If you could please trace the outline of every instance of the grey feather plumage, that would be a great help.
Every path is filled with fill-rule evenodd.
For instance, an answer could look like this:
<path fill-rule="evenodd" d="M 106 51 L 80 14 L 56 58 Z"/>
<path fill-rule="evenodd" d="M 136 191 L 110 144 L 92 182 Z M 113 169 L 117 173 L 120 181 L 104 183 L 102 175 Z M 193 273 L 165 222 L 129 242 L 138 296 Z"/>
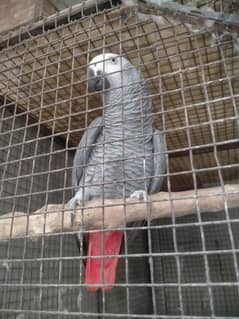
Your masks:
<path fill-rule="evenodd" d="M 94 120 L 85 133 L 81 141 L 74 160 L 72 179 L 74 188 L 84 192 L 84 200 L 101 197 L 103 193 L 105 198 L 121 198 L 124 196 L 128 196 L 136 190 L 144 190 L 150 193 L 159 191 L 162 180 L 162 175 L 165 170 L 165 151 L 163 139 L 161 133 L 155 129 L 153 132 L 152 121 L 151 98 L 150 98 L 144 81 L 136 69 L 126 71 L 124 83 L 130 78 L 130 82 L 127 87 L 117 88 L 104 94 L 104 101 L 107 106 L 104 111 L 104 117 L 100 117 Z M 150 176 L 158 176 L 153 178 Z"/>
<path fill-rule="evenodd" d="M 144 80 L 136 68 L 131 65 L 127 60 L 122 59 L 120 72 L 111 76 L 106 75 L 110 84 L 110 89 L 102 93 L 103 107 L 103 116 L 94 120 L 84 134 L 75 156 L 72 178 L 76 194 L 72 201 L 78 200 L 83 201 L 95 198 L 118 198 L 129 197 L 135 190 L 143 190 L 149 193 L 159 191 L 162 181 L 162 176 L 165 171 L 165 149 L 162 134 L 158 131 L 153 129 L 152 120 L 152 103 Z M 131 259 L 129 263 L 128 276 L 129 282 L 148 282 L 150 276 L 147 259 L 140 261 L 136 258 L 136 260 Z M 141 297 L 138 293 L 138 289 L 134 288 L 131 292 L 131 313 L 148 313 L 151 304 L 150 289 L 146 288 L 142 289 Z M 123 300 L 126 308 L 126 289 L 121 287 L 115 287 L 106 299 L 107 307 L 107 311 L 117 310 L 122 313 L 122 304 L 112 306 L 112 302 L 107 302 L 115 298 Z M 127 252 L 132 253 L 147 249 L 147 234 L 140 232 L 133 242 L 127 239 Z M 118 282 L 126 282 L 124 260 L 120 260 L 117 278 Z M 142 296 L 144 300 L 143 305 L 140 300 Z"/>
<path fill-rule="evenodd" d="M 72 186 L 74 187 L 74 191 L 76 192 L 80 189 L 79 188 L 80 181 L 84 173 L 84 169 L 87 164 L 92 150 L 95 146 L 96 141 L 102 129 L 103 121 L 103 117 L 99 117 L 92 121 L 91 123 L 86 130 L 83 135 L 75 155 L 74 157 L 72 173 Z"/>

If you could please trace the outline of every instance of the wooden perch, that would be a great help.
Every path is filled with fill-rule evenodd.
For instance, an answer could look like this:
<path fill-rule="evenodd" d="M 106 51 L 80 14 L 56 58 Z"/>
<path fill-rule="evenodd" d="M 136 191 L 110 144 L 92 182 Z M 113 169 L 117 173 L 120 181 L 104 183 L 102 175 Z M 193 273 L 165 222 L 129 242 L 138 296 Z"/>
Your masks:
<path fill-rule="evenodd" d="M 173 216 L 178 217 L 197 213 L 197 205 L 201 213 L 208 212 L 217 212 L 225 209 L 225 201 L 228 208 L 239 207 L 239 185 L 226 185 L 224 194 L 221 187 L 216 187 L 204 189 L 199 189 L 196 194 L 194 190 L 168 193 L 162 192 L 149 196 L 147 202 L 133 198 L 127 199 L 124 204 L 122 199 L 114 200 L 104 200 L 104 210 L 101 200 L 87 202 L 83 209 L 79 207 L 76 211 L 73 226 L 71 222 L 71 211 L 67 205 L 59 204 L 54 204 L 45 206 L 30 215 L 19 212 L 4 214 L 0 220 L 0 240 L 21 237 L 32 237 L 41 235 L 45 233 L 56 233 L 64 231 L 76 231 L 83 227 L 86 229 L 98 229 L 102 227 L 106 229 L 125 226 L 126 222 L 144 220 L 151 220 Z"/>

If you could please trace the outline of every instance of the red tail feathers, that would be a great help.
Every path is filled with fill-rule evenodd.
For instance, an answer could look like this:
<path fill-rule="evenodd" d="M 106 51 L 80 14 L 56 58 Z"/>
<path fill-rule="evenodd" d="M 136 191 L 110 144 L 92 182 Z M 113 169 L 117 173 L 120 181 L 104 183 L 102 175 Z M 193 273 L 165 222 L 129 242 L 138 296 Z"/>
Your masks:
<path fill-rule="evenodd" d="M 111 290 L 115 281 L 118 259 L 117 255 L 119 254 L 122 240 L 123 238 L 123 231 L 113 231 L 111 232 L 94 232 L 89 234 L 88 249 L 88 256 L 101 256 L 116 255 L 116 257 L 104 258 L 88 258 L 87 260 L 85 278 L 85 285 L 93 284 L 97 286 L 86 286 L 87 290 L 94 292 L 101 288 L 106 291 Z"/>

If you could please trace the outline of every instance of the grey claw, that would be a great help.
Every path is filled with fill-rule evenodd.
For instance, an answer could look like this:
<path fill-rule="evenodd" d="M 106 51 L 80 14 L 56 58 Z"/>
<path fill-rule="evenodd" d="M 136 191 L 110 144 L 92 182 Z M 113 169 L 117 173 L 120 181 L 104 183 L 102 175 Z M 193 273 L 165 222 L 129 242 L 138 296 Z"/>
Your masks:
<path fill-rule="evenodd" d="M 137 190 L 139 191 L 136 191 L 130 195 L 130 198 L 137 198 L 139 200 L 147 201 L 147 194 L 146 192 L 142 190 Z"/>
<path fill-rule="evenodd" d="M 71 210 L 71 226 L 73 226 L 75 215 L 75 210 L 77 206 L 81 206 L 81 202 L 76 196 L 72 198 L 71 198 L 69 202 L 68 203 L 69 206 Z"/>

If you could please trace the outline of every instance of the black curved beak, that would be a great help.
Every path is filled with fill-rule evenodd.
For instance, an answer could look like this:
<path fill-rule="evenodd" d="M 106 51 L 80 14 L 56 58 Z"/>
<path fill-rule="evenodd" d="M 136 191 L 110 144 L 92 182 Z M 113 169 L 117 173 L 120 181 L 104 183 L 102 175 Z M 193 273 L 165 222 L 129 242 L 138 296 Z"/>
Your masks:
<path fill-rule="evenodd" d="M 97 76 L 94 71 L 90 66 L 88 69 L 88 86 L 90 91 L 99 91 L 107 89 L 110 87 L 110 84 L 106 76 L 101 71 L 97 71 Z"/>

